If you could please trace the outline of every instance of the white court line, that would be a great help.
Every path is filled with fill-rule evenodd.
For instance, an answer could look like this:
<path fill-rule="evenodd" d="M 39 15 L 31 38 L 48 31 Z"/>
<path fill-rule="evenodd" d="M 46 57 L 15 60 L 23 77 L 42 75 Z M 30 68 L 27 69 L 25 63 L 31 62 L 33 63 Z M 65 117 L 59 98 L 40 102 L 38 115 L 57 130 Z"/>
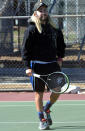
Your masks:
<path fill-rule="evenodd" d="M 13 105 L 9 104 L 7 105 L 0 105 L 0 107 L 34 107 L 35 105 L 36 104 L 29 104 L 31 105 L 28 104 L 25 105 L 21 104 L 22 105 L 11 104 Z M 85 104 L 84 103 L 80 104 L 76 103 L 72 104 L 68 104 L 58 103 L 56 102 L 54 106 L 85 106 Z M 31 103 L 31 102 L 26 102 L 27 103 Z M 20 103 L 24 103 L 24 102 L 20 102 Z M 0 103 L 4 103 L 2 102 L 0 102 Z M 10 103 L 12 102 L 7 102 Z M 13 101 L 13 103 L 14 103 L 14 102 Z M 16 102 L 15 101 L 15 103 L 16 103 Z M 33 103 L 35 102 L 32 102 Z"/>
<path fill-rule="evenodd" d="M 32 101 L 0 101 L 0 103 L 34 103 L 35 101 L 36 100 Z M 84 102 L 85 100 L 57 100 L 56 104 L 58 102 L 70 102 L 68 101 L 73 102 Z M 44 102 L 47 102 L 47 100 L 44 100 Z"/>
<path fill-rule="evenodd" d="M 64 104 L 60 103 L 62 104 L 57 104 L 53 106 L 85 106 L 85 104 L 75 104 L 77 103 L 71 104 Z"/>
<path fill-rule="evenodd" d="M 0 107 L 34 107 L 36 105 L 0 105 Z"/>
<path fill-rule="evenodd" d="M 34 103 L 33 105 L 0 105 L 0 107 L 35 107 Z M 57 105 L 53 105 L 56 106 L 85 106 L 85 104 L 55 104 Z"/>
<path fill-rule="evenodd" d="M 17 121 L 13 122 L 9 121 L 11 122 L 0 122 L 0 124 L 36 124 L 40 122 L 36 121 L 38 122 L 30 122 L 32 121 L 28 122 L 29 121 L 21 122 Z M 74 124 L 81 123 L 85 123 L 85 121 L 59 121 L 57 122 L 57 121 L 52 123 L 57 124 Z"/>
<path fill-rule="evenodd" d="M 0 107 L 34 107 L 36 105 L 34 104 L 32 105 L 0 105 Z M 85 104 L 55 104 L 57 105 L 53 105 L 56 106 L 85 106 Z"/>

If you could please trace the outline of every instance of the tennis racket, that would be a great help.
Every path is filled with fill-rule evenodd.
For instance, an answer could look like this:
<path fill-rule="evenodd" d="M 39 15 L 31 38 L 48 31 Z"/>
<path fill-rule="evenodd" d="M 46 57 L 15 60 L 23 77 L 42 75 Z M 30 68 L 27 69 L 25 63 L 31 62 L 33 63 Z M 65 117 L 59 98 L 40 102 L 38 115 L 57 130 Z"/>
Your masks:
<path fill-rule="evenodd" d="M 69 87 L 69 79 L 67 75 L 65 73 L 61 72 L 54 72 L 52 73 L 47 75 L 43 75 L 35 74 L 34 72 L 33 76 L 36 78 L 37 78 L 41 79 L 50 90 L 52 92 L 59 94 L 65 93 Z M 47 77 L 45 81 L 44 77 Z"/>
<path fill-rule="evenodd" d="M 0 0 L 0 14 L 3 12 L 7 4 L 8 0 Z"/>

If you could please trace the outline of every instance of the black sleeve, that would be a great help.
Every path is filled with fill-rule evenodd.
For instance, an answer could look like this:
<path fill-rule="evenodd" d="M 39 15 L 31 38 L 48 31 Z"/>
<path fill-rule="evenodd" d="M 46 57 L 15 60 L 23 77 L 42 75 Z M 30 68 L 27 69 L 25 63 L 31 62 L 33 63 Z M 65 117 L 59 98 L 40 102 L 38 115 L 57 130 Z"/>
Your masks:
<path fill-rule="evenodd" d="M 65 56 L 65 52 L 66 44 L 64 42 L 64 38 L 63 34 L 61 30 L 57 30 L 57 43 L 56 41 L 57 47 L 57 56 L 61 58 L 63 58 Z"/>
<path fill-rule="evenodd" d="M 22 45 L 22 50 L 21 55 L 22 53 L 22 59 L 24 63 L 27 68 L 31 68 L 30 67 L 31 53 L 32 48 L 31 45 L 31 36 L 29 28 L 25 31 Z"/>

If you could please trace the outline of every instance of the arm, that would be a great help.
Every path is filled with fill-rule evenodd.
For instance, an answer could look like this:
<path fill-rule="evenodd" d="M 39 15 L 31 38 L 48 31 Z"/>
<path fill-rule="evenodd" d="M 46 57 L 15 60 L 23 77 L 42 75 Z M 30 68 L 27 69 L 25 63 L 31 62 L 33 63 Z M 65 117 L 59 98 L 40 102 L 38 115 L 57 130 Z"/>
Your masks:
<path fill-rule="evenodd" d="M 63 34 L 61 30 L 58 30 L 57 33 L 57 54 L 58 58 L 57 61 L 61 68 L 62 64 L 63 59 L 62 59 L 65 55 L 65 50 L 66 46 L 64 42 L 64 38 Z"/>
<path fill-rule="evenodd" d="M 22 47 L 22 59 L 24 63 L 24 64 L 26 67 L 26 74 L 29 76 L 33 75 L 32 74 L 32 70 L 30 66 L 31 54 L 32 47 L 31 44 L 32 44 L 31 41 L 31 37 L 29 29 L 27 29 L 24 34 L 23 42 Z"/>

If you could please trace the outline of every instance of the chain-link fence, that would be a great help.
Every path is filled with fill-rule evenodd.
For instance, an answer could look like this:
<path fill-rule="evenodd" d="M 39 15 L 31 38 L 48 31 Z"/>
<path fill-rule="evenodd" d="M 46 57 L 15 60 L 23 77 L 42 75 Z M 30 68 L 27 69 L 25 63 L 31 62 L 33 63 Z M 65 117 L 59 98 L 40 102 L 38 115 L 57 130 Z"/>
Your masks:
<path fill-rule="evenodd" d="M 37 0 L 4 0 L 5 2 L 3 8 L 1 5 L 0 10 L 0 74 L 1 86 L 4 90 L 7 86 L 6 83 L 19 83 L 19 85 L 21 84 L 20 88 L 22 87 L 22 83 L 28 83 L 28 79 L 25 73 L 25 69 L 22 61 L 21 54 L 22 43 L 24 32 L 28 25 L 28 20 L 32 14 L 34 5 Z M 57 27 L 61 29 L 63 31 L 64 37 L 65 42 L 67 46 L 66 51 L 66 57 L 64 58 L 63 67 L 84 67 L 85 63 L 85 55 L 84 57 L 85 51 L 84 45 L 85 37 L 85 0 L 49 0 L 50 4 L 48 9 L 49 9 L 52 19 L 55 21 Z M 18 85 L 12 86 L 11 84 L 11 87 L 17 88 Z M 81 57 L 82 61 L 77 62 Z M 80 46 L 82 51 L 79 55 L 80 50 Z M 2 3 L 0 3 L 0 6 L 3 2 L 2 0 L 1 0 Z M 28 86 L 26 86 L 27 88 L 28 90 Z M 83 50 L 82 48 L 83 46 Z"/>

